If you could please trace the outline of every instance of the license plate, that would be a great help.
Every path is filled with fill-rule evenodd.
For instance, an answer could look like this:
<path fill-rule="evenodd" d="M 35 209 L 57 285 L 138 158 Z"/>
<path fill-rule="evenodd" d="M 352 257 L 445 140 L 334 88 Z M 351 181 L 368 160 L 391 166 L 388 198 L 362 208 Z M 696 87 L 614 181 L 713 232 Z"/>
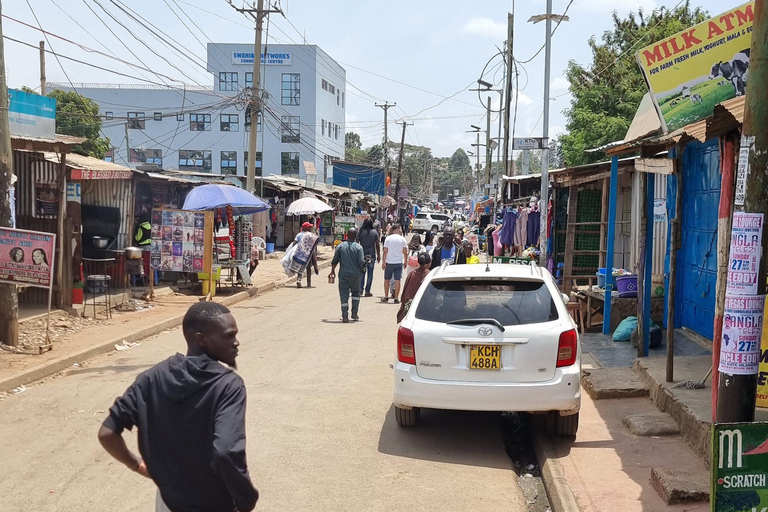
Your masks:
<path fill-rule="evenodd" d="M 500 370 L 501 366 L 500 363 L 501 347 L 497 345 L 472 345 L 470 348 L 470 369 L 487 370 Z"/>

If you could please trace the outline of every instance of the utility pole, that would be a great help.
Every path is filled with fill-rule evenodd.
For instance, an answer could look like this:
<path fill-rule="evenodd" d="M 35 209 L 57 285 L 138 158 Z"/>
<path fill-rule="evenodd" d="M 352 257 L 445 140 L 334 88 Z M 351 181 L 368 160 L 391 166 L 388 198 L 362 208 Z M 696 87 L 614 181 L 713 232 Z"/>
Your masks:
<path fill-rule="evenodd" d="M 376 103 L 375 102 L 375 106 L 383 109 L 384 115 L 384 137 L 382 146 L 383 152 L 383 163 L 386 175 L 389 175 L 389 170 L 388 166 L 389 162 L 388 157 L 388 109 L 396 106 L 396 103 L 389 104 L 386 100 L 384 105 Z"/>
<path fill-rule="evenodd" d="M 549 182 L 548 172 L 549 168 L 549 141 L 548 137 L 549 131 L 550 85 L 551 49 L 552 17 L 552 0 L 547 0 L 546 8 L 547 7 L 545 50 L 544 90 L 543 123 L 543 131 L 544 147 L 542 151 L 542 168 L 539 211 L 541 216 L 540 223 L 540 235 L 539 239 L 540 255 L 540 265 L 545 267 L 547 260 L 547 229 Z"/>
<path fill-rule="evenodd" d="M 492 158 L 491 137 L 491 100 L 490 95 L 487 99 L 487 109 L 486 116 L 487 120 L 486 133 L 486 172 L 485 183 L 490 185 L 491 181 L 491 162 Z"/>
<path fill-rule="evenodd" d="M 514 16 L 512 13 L 508 13 L 508 26 L 506 54 L 506 72 L 504 102 L 504 136 L 503 145 L 504 175 L 510 175 L 509 168 L 509 150 L 510 130 L 511 98 L 513 71 L 514 65 L 513 48 Z"/>
<path fill-rule="evenodd" d="M 404 150 L 404 144 L 405 140 L 406 128 L 409 125 L 413 125 L 413 123 L 408 123 L 405 121 L 396 124 L 402 124 L 403 128 L 402 133 L 400 148 L 395 188 L 395 199 L 397 203 L 397 211 L 399 216 L 399 198 L 400 180 L 402 172 L 402 165 Z"/>
<path fill-rule="evenodd" d="M 261 75 L 262 35 L 264 18 L 271 13 L 283 13 L 278 9 L 264 9 L 264 0 L 258 0 L 256 9 L 243 7 L 239 8 L 233 5 L 230 0 L 230 4 L 237 12 L 249 14 L 256 22 L 254 49 L 254 58 L 252 72 L 252 92 L 250 108 L 250 125 L 249 148 L 246 178 L 246 189 L 249 193 L 253 193 L 255 188 L 255 168 L 257 152 L 257 129 L 258 117 L 260 110 L 260 95 L 261 91 L 260 82 Z M 260 195 L 263 196 L 263 177 L 262 175 Z"/>
<path fill-rule="evenodd" d="M 46 95 L 46 77 L 45 54 L 45 42 L 40 40 L 39 45 L 40 74 L 40 79 L 41 95 L 44 96 Z"/>
<path fill-rule="evenodd" d="M 12 175 L 12 155 L 8 111 L 9 100 L 5 72 L 4 43 L 2 25 L 2 4 L 0 0 L 0 227 L 11 227 L 11 217 L 10 190 Z M 12 284 L 0 284 L 0 342 L 12 346 L 18 346 L 18 302 L 16 286 Z"/>
<path fill-rule="evenodd" d="M 129 120 L 126 120 L 125 124 L 124 125 L 125 136 L 126 146 L 126 154 L 125 161 L 128 166 L 130 162 L 130 148 L 129 131 L 128 126 Z M 114 154 L 113 156 L 113 162 L 115 159 Z"/>
<path fill-rule="evenodd" d="M 754 16 L 750 60 L 750 70 L 746 93 L 746 99 L 741 147 L 749 147 L 749 153 L 743 209 L 744 213 L 768 213 L 768 106 L 764 99 L 764 92 L 768 86 L 768 23 L 765 0 L 756 0 L 754 4 Z M 754 421 L 758 368 L 755 364 L 754 373 L 749 375 L 719 373 L 718 394 L 716 416 L 716 422 L 750 422 Z M 757 296 L 765 296 L 767 292 L 766 279 L 768 273 L 768 237 L 766 233 L 764 216 L 762 227 L 762 246 L 758 256 Z"/>

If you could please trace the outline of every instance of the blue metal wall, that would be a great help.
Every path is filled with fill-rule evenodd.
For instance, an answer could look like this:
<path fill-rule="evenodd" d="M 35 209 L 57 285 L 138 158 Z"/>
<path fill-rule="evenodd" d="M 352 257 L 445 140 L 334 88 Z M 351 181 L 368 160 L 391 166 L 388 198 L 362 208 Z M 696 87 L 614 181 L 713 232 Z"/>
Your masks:
<path fill-rule="evenodd" d="M 345 162 L 333 162 L 333 185 L 363 191 L 381 196 L 385 195 L 385 184 L 386 176 L 383 168 Z"/>
<path fill-rule="evenodd" d="M 675 311 L 676 327 L 683 326 L 709 339 L 713 339 L 713 332 L 717 271 L 717 220 L 720 190 L 720 168 L 718 140 L 714 139 L 704 143 L 694 142 L 687 145 L 683 151 L 682 166 L 682 246 L 678 256 L 677 265 L 678 273 Z"/>

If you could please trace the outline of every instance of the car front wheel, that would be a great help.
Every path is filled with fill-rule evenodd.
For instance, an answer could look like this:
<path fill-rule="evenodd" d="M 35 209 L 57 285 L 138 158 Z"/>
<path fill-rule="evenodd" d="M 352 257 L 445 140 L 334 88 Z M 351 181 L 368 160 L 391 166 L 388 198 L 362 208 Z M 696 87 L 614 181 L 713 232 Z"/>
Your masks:
<path fill-rule="evenodd" d="M 555 413 L 554 423 L 556 436 L 575 436 L 577 433 L 579 422 L 579 413 L 567 416 L 563 416 L 556 412 Z"/>
<path fill-rule="evenodd" d="M 395 406 L 395 418 L 398 425 L 402 427 L 415 427 L 418 423 L 419 418 L 420 414 L 420 408 L 416 407 L 409 409 L 405 409 Z"/>

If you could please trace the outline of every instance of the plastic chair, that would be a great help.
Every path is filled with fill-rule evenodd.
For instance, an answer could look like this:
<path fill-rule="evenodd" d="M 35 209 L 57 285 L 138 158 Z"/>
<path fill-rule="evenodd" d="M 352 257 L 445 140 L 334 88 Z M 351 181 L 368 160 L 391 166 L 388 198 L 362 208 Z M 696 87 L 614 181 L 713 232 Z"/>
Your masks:
<path fill-rule="evenodd" d="M 265 240 L 260 237 L 253 237 L 251 243 L 252 241 L 252 247 L 257 248 L 259 256 L 259 260 L 262 261 L 266 259 L 266 244 Z"/>
<path fill-rule="evenodd" d="M 85 284 L 84 290 L 85 298 L 85 303 L 83 312 L 84 316 L 88 305 L 88 295 L 91 295 L 91 304 L 93 308 L 93 317 L 97 319 L 97 306 L 105 305 L 105 317 L 111 319 L 111 304 L 110 285 L 112 277 L 109 273 L 109 268 L 115 264 L 115 258 L 104 258 L 100 259 L 82 258 L 84 270 Z M 103 294 L 102 300 L 97 300 L 97 296 Z"/>

